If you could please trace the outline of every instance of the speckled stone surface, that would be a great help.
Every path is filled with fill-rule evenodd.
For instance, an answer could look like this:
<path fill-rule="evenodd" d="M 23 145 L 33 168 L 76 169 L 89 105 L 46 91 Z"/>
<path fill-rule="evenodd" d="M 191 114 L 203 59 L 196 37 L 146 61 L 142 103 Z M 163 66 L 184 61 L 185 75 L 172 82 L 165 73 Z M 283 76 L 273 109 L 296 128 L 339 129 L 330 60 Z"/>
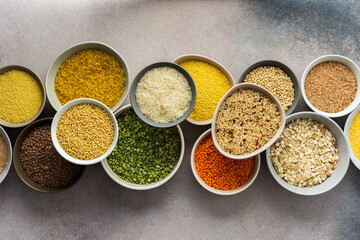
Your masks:
<path fill-rule="evenodd" d="M 44 81 L 49 65 L 61 51 L 70 46 L 83 41 L 94 40 L 103 42 L 115 48 L 125 59 L 129 66 L 132 78 L 146 65 L 159 61 L 170 61 L 182 54 L 191 53 L 201 54 L 212 58 L 223 64 L 237 80 L 248 66 L 260 60 L 273 59 L 287 64 L 294 72 L 299 80 L 306 66 L 313 60 L 322 55 L 334 53 L 349 57 L 359 65 L 360 59 L 360 1 L 326 1 L 279 0 L 267 1 L 193 1 L 101 0 L 53 1 L 45 0 L 23 1 L 19 0 L 3 1 L 0 10 L 0 66 L 15 64 L 26 66 L 36 72 Z M 79 182 L 68 191 L 51 195 L 39 193 L 27 187 L 17 176 L 13 166 L 8 176 L 0 185 L 0 239 L 233 239 L 360 239 L 360 173 L 351 162 L 345 178 L 336 188 L 319 196 L 309 197 L 299 196 L 289 192 L 276 183 L 270 174 L 263 154 L 261 169 L 257 179 L 249 189 L 235 196 L 223 197 L 209 193 L 198 184 L 192 174 L 190 166 L 191 148 L 197 137 L 210 126 L 198 127 L 183 122 L 182 127 L 186 142 L 186 150 L 183 163 L 174 178 L 160 188 L 143 192 L 132 191 L 119 186 L 106 175 L 100 164 L 88 167 Z M 21 129 L 7 129 L 13 143 Z M 48 103 L 42 116 L 53 116 L 55 112 Z M 301 99 L 295 111 L 309 110 Z M 343 127 L 346 117 L 335 120 Z"/>

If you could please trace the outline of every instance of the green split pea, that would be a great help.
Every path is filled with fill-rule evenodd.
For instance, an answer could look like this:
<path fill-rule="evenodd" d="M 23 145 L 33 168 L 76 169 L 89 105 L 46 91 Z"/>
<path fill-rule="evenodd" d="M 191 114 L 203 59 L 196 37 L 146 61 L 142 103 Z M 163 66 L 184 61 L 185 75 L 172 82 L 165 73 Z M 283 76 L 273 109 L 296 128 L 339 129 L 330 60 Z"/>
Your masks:
<path fill-rule="evenodd" d="M 159 181 L 167 176 L 174 168 L 180 155 L 180 147 L 181 145 L 179 133 L 176 127 L 168 128 L 157 128 L 146 124 L 138 117 L 131 108 L 121 113 L 117 118 L 119 132 L 119 136 L 117 144 L 115 148 L 108 158 L 108 162 L 111 168 L 119 177 L 128 182 L 139 184 L 147 184 Z"/>

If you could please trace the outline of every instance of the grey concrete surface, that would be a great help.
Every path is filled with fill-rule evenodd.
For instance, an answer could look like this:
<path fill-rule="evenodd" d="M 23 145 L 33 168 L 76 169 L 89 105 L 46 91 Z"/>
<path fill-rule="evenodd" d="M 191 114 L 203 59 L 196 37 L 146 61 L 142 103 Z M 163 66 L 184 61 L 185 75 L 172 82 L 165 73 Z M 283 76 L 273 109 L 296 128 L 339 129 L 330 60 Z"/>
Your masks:
<path fill-rule="evenodd" d="M 298 0 L 198 1 L 94 0 L 60 1 L 38 0 L 0 0 L 0 66 L 15 64 L 26 66 L 33 70 L 44 80 L 50 64 L 63 49 L 80 42 L 91 40 L 101 41 L 114 47 L 127 61 L 132 77 L 146 65 L 159 61 L 170 61 L 181 54 L 192 53 L 205 55 L 222 63 L 237 80 L 248 66 L 259 60 L 272 59 L 280 61 L 288 65 L 300 80 L 305 67 L 314 59 L 325 54 L 334 53 L 346 56 L 360 64 L 360 0 L 338 1 L 306 1 Z M 182 123 L 186 144 L 186 150 L 183 163 L 174 178 L 160 188 L 143 192 L 132 191 L 119 186 L 109 178 L 99 164 L 87 168 L 82 178 L 74 187 L 65 192 L 51 195 L 39 193 L 27 187 L 17 176 L 13 166 L 8 176 L 0 185 L 0 239 L 233 239 L 360 239 L 360 171 L 351 163 L 344 179 L 336 188 L 319 196 L 309 197 L 299 196 L 287 191 L 277 184 L 270 174 L 263 154 L 261 169 L 257 179 L 249 189 L 237 195 L 228 197 L 217 196 L 206 191 L 197 183 L 191 172 L 190 159 L 191 148 L 197 137 L 209 127 L 197 127 L 187 123 Z M 13 143 L 21 129 L 7 129 Z M 41 117 L 54 115 L 54 111 L 48 103 Z M 309 110 L 302 99 L 295 111 Z M 335 120 L 343 127 L 346 117 Z"/>

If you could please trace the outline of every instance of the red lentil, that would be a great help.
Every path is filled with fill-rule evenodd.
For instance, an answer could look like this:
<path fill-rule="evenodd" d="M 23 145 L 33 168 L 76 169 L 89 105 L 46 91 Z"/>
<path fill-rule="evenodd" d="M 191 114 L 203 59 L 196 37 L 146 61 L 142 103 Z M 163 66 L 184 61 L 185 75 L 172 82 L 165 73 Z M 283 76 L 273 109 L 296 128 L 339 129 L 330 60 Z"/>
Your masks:
<path fill-rule="evenodd" d="M 203 140 L 198 146 L 195 152 L 195 167 L 198 174 L 201 179 L 208 185 L 216 189 L 223 190 L 232 190 L 237 188 L 245 184 L 254 171 L 255 165 L 255 161 L 254 157 L 242 160 L 236 160 L 228 158 L 222 155 L 216 148 L 210 135 Z"/>

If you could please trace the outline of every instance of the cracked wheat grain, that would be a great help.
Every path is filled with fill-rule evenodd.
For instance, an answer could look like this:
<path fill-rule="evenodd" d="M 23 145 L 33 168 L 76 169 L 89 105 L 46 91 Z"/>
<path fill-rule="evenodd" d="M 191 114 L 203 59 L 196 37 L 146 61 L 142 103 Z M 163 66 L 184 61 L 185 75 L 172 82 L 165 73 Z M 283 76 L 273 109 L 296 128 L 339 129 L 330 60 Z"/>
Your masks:
<path fill-rule="evenodd" d="M 260 92 L 249 89 L 240 89 L 229 96 L 223 103 L 219 111 L 215 125 L 216 139 L 222 149 L 230 154 L 239 155 L 247 154 L 252 152 L 266 144 L 276 133 L 280 125 L 280 114 L 275 103 L 270 100 L 267 96 Z"/>

